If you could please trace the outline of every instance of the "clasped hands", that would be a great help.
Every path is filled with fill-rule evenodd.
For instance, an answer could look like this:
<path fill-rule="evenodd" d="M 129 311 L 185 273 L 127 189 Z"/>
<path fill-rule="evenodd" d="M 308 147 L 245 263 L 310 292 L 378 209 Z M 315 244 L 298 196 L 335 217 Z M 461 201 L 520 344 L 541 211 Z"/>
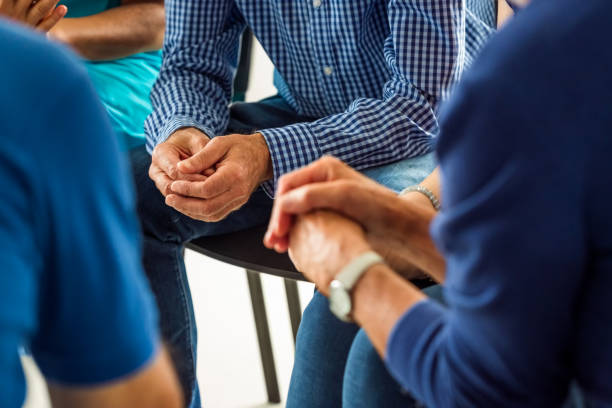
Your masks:
<path fill-rule="evenodd" d="M 165 203 L 180 212 L 192 218 L 209 222 L 219 221 L 246 203 L 252 193 L 260 183 L 272 177 L 272 167 L 269 150 L 262 134 L 243 135 L 233 134 L 211 138 L 195 128 L 182 128 L 174 133 L 164 142 L 158 145 L 153 152 L 149 175 L 165 199 Z"/>
<path fill-rule="evenodd" d="M 388 265 L 408 279 L 423 276 L 422 270 L 412 263 L 415 258 L 409 249 L 412 234 L 417 234 L 419 239 L 429 240 L 428 227 L 436 212 L 421 201 L 405 199 L 354 170 L 335 158 L 325 157 L 310 165 L 280 178 L 273 211 L 267 232 L 264 238 L 264 245 L 279 252 L 288 252 L 297 269 L 318 286 L 322 293 L 326 295 L 331 281 L 350 261 L 366 251 L 373 249 L 382 255 Z"/>

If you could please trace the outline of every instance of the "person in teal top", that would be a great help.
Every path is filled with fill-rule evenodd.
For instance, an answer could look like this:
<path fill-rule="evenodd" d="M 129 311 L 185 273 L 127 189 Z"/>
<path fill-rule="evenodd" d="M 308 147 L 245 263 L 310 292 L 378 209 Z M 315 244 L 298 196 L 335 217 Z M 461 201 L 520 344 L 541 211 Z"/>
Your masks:
<path fill-rule="evenodd" d="M 63 0 L 59 3 L 68 7 L 67 15 L 49 31 L 49 37 L 70 46 L 83 58 L 90 77 L 110 117 L 112 125 L 122 146 L 126 150 L 145 143 L 144 126 L 145 119 L 152 110 L 149 98 L 150 91 L 161 67 L 162 58 L 160 49 L 163 41 L 164 27 L 164 10 L 163 1 L 114 0 Z"/>

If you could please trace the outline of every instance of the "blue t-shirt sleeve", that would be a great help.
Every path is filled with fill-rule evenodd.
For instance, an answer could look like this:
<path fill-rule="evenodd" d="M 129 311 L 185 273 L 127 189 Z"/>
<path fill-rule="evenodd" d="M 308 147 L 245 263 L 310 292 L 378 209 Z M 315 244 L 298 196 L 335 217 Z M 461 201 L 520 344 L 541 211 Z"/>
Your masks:
<path fill-rule="evenodd" d="M 106 115 L 93 90 L 82 67 L 75 67 L 76 62 L 70 59 L 68 63 L 61 62 L 47 77 L 54 79 L 54 86 L 40 92 L 54 102 L 44 105 L 48 112 L 41 121 L 33 121 L 31 133 L 36 135 L 36 154 L 30 165 L 37 175 L 42 204 L 38 210 L 44 213 L 45 262 L 39 311 L 39 328 L 32 344 L 33 354 L 43 373 L 49 380 L 70 385 L 100 383 L 136 372 L 153 357 L 158 346 L 157 316 L 153 299 L 141 267 L 141 245 L 131 182 L 127 165 L 119 154 L 117 144 Z"/>
<path fill-rule="evenodd" d="M 388 343 L 386 362 L 397 379 L 428 406 L 498 407 L 511 406 L 560 406 L 571 375 L 568 362 L 564 357 L 572 337 L 573 309 L 577 299 L 586 252 L 582 216 L 583 169 L 567 165 L 568 156 L 581 162 L 582 151 L 571 147 L 574 135 L 565 131 L 555 103 L 564 99 L 554 94 L 554 87 L 547 90 L 546 73 L 532 72 L 521 65 L 531 58 L 530 50 L 516 54 L 501 44 L 501 49 L 509 54 L 504 60 L 491 55 L 465 78 L 445 113 L 438 147 L 445 207 L 433 226 L 433 234 L 447 260 L 446 308 L 427 301 L 417 304 L 396 324 Z M 540 90 L 539 94 L 525 95 L 525 89 Z"/>

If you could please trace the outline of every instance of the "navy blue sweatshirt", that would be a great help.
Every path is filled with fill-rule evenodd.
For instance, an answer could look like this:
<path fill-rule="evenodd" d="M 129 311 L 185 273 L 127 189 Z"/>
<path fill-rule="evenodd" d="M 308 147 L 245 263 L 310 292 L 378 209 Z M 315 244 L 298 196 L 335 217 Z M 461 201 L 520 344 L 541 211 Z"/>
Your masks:
<path fill-rule="evenodd" d="M 432 233 L 447 261 L 446 308 L 429 301 L 419 302 L 399 320 L 389 340 L 386 359 L 389 368 L 402 385 L 430 407 L 540 407 L 559 406 L 566 397 L 569 382 L 576 379 L 592 406 L 612 406 L 612 0 L 535 0 L 490 42 L 444 109 L 438 146 L 445 208 L 433 225 Z"/>

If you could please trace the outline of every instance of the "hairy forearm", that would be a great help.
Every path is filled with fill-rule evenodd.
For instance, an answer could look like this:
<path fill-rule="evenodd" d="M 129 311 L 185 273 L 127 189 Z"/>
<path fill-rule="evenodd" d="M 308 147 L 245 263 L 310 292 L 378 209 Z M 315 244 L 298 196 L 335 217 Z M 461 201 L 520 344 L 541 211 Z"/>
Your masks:
<path fill-rule="evenodd" d="M 163 4 L 157 3 L 140 3 L 119 6 L 94 15 L 78 18 L 66 18 L 59 22 L 50 32 L 51 37 L 69 45 L 85 58 L 94 61 L 115 59 L 125 57 L 135 53 L 160 49 L 162 45 L 165 25 Z"/>
<path fill-rule="evenodd" d="M 384 357 L 389 336 L 397 322 L 405 312 L 426 296 L 414 286 L 400 277 L 385 265 L 376 265 L 368 270 L 358 282 L 353 291 L 353 316 L 357 323 L 365 330 L 378 353 Z"/>

